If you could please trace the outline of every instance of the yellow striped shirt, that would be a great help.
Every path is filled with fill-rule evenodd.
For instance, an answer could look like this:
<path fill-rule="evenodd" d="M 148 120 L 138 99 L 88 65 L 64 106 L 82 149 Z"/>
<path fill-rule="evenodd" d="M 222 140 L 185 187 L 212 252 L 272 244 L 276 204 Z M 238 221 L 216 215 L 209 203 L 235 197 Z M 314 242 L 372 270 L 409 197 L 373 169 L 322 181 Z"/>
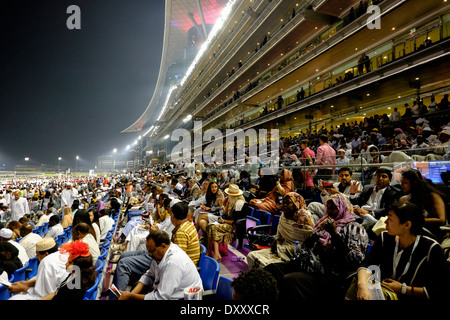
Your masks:
<path fill-rule="evenodd" d="M 188 221 L 182 223 L 173 235 L 171 241 L 179 246 L 189 256 L 197 267 L 199 261 L 200 255 L 200 248 L 197 230 L 196 229 L 193 224 Z"/>

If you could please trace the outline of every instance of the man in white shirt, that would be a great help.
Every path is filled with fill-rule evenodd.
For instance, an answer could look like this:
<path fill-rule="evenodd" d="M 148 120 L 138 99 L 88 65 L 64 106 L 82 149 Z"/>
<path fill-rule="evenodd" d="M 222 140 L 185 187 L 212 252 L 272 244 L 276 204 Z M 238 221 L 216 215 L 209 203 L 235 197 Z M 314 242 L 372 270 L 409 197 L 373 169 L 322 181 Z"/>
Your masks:
<path fill-rule="evenodd" d="M 60 220 L 58 215 L 52 215 L 49 220 L 49 229 L 45 235 L 44 238 L 46 237 L 50 237 L 54 239 L 60 235 L 64 233 L 64 230 L 61 224 L 60 225 Z"/>
<path fill-rule="evenodd" d="M 159 230 L 155 230 L 150 232 L 147 238 L 147 250 L 150 256 L 153 260 L 149 270 L 141 277 L 138 283 L 131 292 L 124 291 L 120 291 L 122 295 L 118 300 L 178 300 L 184 298 L 184 291 L 186 288 L 197 287 L 203 290 L 202 280 L 195 265 L 188 255 L 178 246 L 170 241 L 169 235 L 163 231 Z M 153 290 L 144 295 L 145 288 L 152 286 Z"/>
<path fill-rule="evenodd" d="M 358 184 L 356 183 L 351 185 L 349 201 L 353 204 L 355 214 L 359 216 L 362 220 L 361 223 L 366 229 L 370 229 L 380 217 L 387 215 L 387 209 L 389 205 L 399 200 L 403 193 L 399 187 L 391 185 L 392 173 L 390 169 L 379 168 L 376 173 L 375 185 L 365 185 L 362 191 L 358 191 Z"/>
<path fill-rule="evenodd" d="M 36 256 L 36 243 L 41 240 L 42 240 L 42 238 L 39 234 L 35 233 L 32 232 L 32 228 L 31 225 L 25 224 L 21 227 L 20 231 L 22 238 L 19 242 L 25 249 L 27 254 L 30 259 Z"/>
<path fill-rule="evenodd" d="M 53 238 L 45 238 L 36 243 L 36 256 L 40 262 L 36 276 L 29 280 L 25 281 L 14 282 L 9 289 L 13 293 L 20 293 L 11 297 L 9 300 L 38 300 L 55 291 L 68 274 L 65 262 L 61 259 L 58 247 Z"/>
<path fill-rule="evenodd" d="M 61 207 L 64 208 L 65 206 L 72 207 L 72 204 L 73 202 L 76 198 L 76 196 L 72 188 L 72 184 L 71 183 L 67 183 L 66 186 L 66 188 L 62 190 L 61 195 Z"/>
<path fill-rule="evenodd" d="M 399 113 L 397 108 L 394 108 L 394 111 L 390 114 L 389 118 L 390 122 L 396 123 L 400 121 L 401 120 L 401 116 L 400 113 Z"/>
<path fill-rule="evenodd" d="M 14 191 L 14 197 L 12 197 L 10 205 L 11 213 L 11 221 L 17 221 L 26 214 L 30 213 L 29 207 L 26 198 L 22 197 L 20 192 L 21 191 L 18 190 Z"/>
<path fill-rule="evenodd" d="M 112 227 L 114 223 L 114 219 L 110 217 L 111 211 L 110 209 L 102 209 L 99 213 L 100 218 L 99 219 L 99 224 L 101 233 L 100 240 L 103 241 L 106 237 L 108 232 Z"/>

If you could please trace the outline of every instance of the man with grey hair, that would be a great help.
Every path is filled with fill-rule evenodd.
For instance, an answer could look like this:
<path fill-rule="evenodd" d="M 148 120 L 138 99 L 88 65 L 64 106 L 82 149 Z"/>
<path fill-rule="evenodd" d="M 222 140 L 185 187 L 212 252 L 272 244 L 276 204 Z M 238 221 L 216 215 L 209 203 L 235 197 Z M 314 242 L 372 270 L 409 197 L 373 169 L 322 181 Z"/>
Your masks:
<path fill-rule="evenodd" d="M 146 243 L 148 254 L 152 259 L 150 268 L 140 279 L 138 283 L 131 292 L 125 291 L 120 291 L 122 295 L 118 300 L 179 300 L 184 298 L 184 290 L 187 288 L 197 287 L 203 291 L 202 279 L 194 263 L 188 255 L 177 245 L 171 242 L 169 235 L 165 232 L 161 230 L 152 230 L 147 237 L 147 243 Z M 145 291 L 145 287 L 151 287 L 150 292 Z"/>
<path fill-rule="evenodd" d="M 192 178 L 188 180 L 188 187 L 186 191 L 186 195 L 184 199 L 182 200 L 190 202 L 191 201 L 196 200 L 199 198 L 201 191 L 199 186 L 194 178 Z"/>
<path fill-rule="evenodd" d="M 65 206 L 72 207 L 73 202 L 76 198 L 76 195 L 72 188 L 72 183 L 66 183 L 66 185 L 64 189 L 62 190 L 61 195 L 61 207 L 64 208 Z"/>
<path fill-rule="evenodd" d="M 26 214 L 29 214 L 30 212 L 27 200 L 23 197 L 21 197 L 21 194 L 19 190 L 15 190 L 13 195 L 14 195 L 11 200 L 10 208 L 11 210 L 11 221 L 17 221 Z"/>

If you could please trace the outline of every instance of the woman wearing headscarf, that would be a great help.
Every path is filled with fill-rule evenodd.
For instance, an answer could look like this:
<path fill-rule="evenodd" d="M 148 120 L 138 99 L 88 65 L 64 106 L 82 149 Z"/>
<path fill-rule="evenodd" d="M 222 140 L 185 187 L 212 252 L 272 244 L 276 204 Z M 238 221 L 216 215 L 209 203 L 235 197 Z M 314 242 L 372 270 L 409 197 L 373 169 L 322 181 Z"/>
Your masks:
<path fill-rule="evenodd" d="M 24 266 L 19 258 L 19 252 L 17 248 L 12 244 L 6 241 L 2 241 L 0 244 L 0 276 L 5 271 L 8 275 L 9 279 L 13 273 L 18 269 Z"/>
<path fill-rule="evenodd" d="M 219 250 L 219 243 L 230 244 L 235 239 L 236 229 L 236 221 L 245 218 L 248 212 L 248 206 L 243 195 L 243 191 L 235 184 L 229 184 L 228 188 L 223 191 L 228 195 L 223 206 L 223 215 L 217 219 L 218 224 L 209 223 L 207 227 L 208 241 L 208 254 L 212 256 L 215 260 L 220 261 L 221 257 Z"/>
<path fill-rule="evenodd" d="M 323 271 L 314 273 L 296 270 L 296 264 L 288 263 L 281 264 L 277 263 L 268 265 L 264 269 L 270 272 L 277 278 L 280 291 L 280 299 L 310 300 L 315 299 L 334 299 L 341 296 L 343 300 L 350 283 L 349 275 L 355 272 L 365 257 L 368 243 L 368 236 L 363 226 L 356 222 L 352 207 L 349 201 L 344 195 L 338 193 L 330 196 L 325 204 L 325 214 L 315 225 L 312 234 L 303 242 L 303 247 L 311 250 L 320 261 Z"/>
<path fill-rule="evenodd" d="M 312 233 L 314 225 L 312 216 L 306 205 L 303 197 L 295 192 L 289 192 L 283 199 L 282 205 L 283 213 L 281 214 L 275 238 L 270 248 L 252 251 L 247 256 L 247 263 L 249 268 L 254 267 L 262 268 L 271 263 L 288 262 L 292 257 L 295 247 L 295 242 L 298 241 L 301 245 L 307 237 Z"/>
<path fill-rule="evenodd" d="M 281 203 L 279 203 L 279 197 L 284 197 L 287 193 L 295 191 L 295 188 L 292 173 L 287 169 L 282 169 L 280 173 L 279 179 L 276 183 L 275 187 L 269 192 L 265 198 L 261 199 L 254 199 L 249 202 L 249 205 L 257 210 L 261 210 L 269 212 L 272 214 L 277 214 L 277 210 L 281 208 Z"/>

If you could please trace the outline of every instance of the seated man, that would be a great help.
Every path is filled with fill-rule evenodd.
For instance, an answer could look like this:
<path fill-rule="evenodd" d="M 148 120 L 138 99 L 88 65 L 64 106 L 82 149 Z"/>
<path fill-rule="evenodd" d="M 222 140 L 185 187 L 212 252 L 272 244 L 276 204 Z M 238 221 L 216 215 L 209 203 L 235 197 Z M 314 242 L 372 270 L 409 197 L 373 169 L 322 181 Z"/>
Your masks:
<path fill-rule="evenodd" d="M 52 215 L 49 220 L 49 227 L 50 227 L 44 237 L 50 237 L 54 239 L 60 235 L 64 233 L 64 230 L 61 224 L 60 225 L 60 220 L 58 215 Z"/>
<path fill-rule="evenodd" d="M 119 258 L 113 282 L 116 287 L 120 290 L 125 290 L 132 278 L 141 276 L 145 271 L 149 269 L 153 259 L 148 255 L 147 248 L 143 250 L 137 247 L 138 250 L 124 252 Z M 177 233 L 173 231 L 175 227 L 174 223 L 178 222 L 168 218 L 162 223 L 154 224 L 149 229 L 145 229 L 139 232 L 130 242 L 133 243 L 139 237 L 148 236 L 148 234 L 155 230 L 160 230 L 172 235 L 172 240 L 175 244 L 180 245 L 182 249 L 186 248 L 186 252 L 190 255 L 196 266 L 200 255 L 200 249 L 197 235 L 198 257 L 195 248 L 195 239 L 191 241 L 187 237 L 185 242 L 182 236 L 178 237 Z M 164 205 L 168 205 L 168 210 L 170 214 L 170 218 L 173 215 L 172 210 L 177 204 L 182 202 L 180 200 L 167 198 L 164 203 Z M 110 300 L 115 299 L 114 295 L 110 293 Z M 186 215 L 187 217 L 187 208 L 184 209 Z M 147 242 L 147 237 L 144 241 Z M 187 250 L 189 247 L 189 253 Z"/>
<path fill-rule="evenodd" d="M 65 262 L 60 257 L 58 247 L 53 238 L 44 238 L 36 243 L 36 256 L 39 261 L 38 270 L 36 276 L 29 280 L 14 282 L 9 288 L 10 292 L 15 293 L 21 293 L 11 297 L 9 300 L 38 300 L 48 295 L 56 290 L 63 280 L 65 280 L 68 274 Z"/>
<path fill-rule="evenodd" d="M 367 230 L 371 229 L 379 219 L 387 214 L 387 208 L 393 203 L 397 202 L 403 194 L 401 188 L 391 185 L 392 173 L 390 169 L 379 168 L 376 172 L 375 180 L 375 184 L 366 185 L 361 192 L 358 191 L 359 183 L 352 183 L 350 190 L 350 197 L 349 197 L 354 209 L 354 213 L 359 216 L 362 224 Z"/>
<path fill-rule="evenodd" d="M 184 197 L 182 197 L 183 201 L 187 201 L 188 202 L 196 200 L 200 197 L 201 190 L 195 179 L 192 178 L 188 180 L 187 184 L 188 186 Z"/>
<path fill-rule="evenodd" d="M 338 171 L 338 176 L 339 182 L 334 183 L 332 186 L 328 187 L 319 184 L 319 189 L 322 191 L 320 195 L 322 202 L 311 202 L 308 206 L 308 208 L 313 215 L 315 221 L 318 221 L 318 218 L 322 218 L 324 215 L 324 205 L 328 199 L 331 194 L 334 194 L 339 192 L 348 197 L 350 196 L 350 188 L 352 184 L 357 182 L 353 179 L 352 170 L 347 167 L 343 167 Z M 361 192 L 362 188 L 361 184 L 357 184 L 358 188 L 357 191 Z"/>
<path fill-rule="evenodd" d="M 109 215 L 111 215 L 111 210 L 109 209 L 103 209 L 99 211 L 99 224 L 101 232 L 100 241 L 104 241 L 108 233 L 112 228 L 115 222 L 113 218 Z"/>
<path fill-rule="evenodd" d="M 177 245 L 171 242 L 167 233 L 160 230 L 155 230 L 150 232 L 147 238 L 147 247 L 148 253 L 153 260 L 149 270 L 143 275 L 134 289 L 130 292 L 126 291 L 122 291 L 119 300 L 179 300 L 184 298 L 184 289 L 192 287 L 198 287 L 203 290 L 202 280 L 198 271 L 195 265 L 189 256 Z M 144 293 L 147 286 L 153 289 L 148 293 Z"/>
<path fill-rule="evenodd" d="M 20 233 L 22 238 L 19 242 L 25 249 L 27 254 L 30 259 L 36 256 L 36 243 L 41 240 L 42 240 L 42 238 L 39 234 L 32 232 L 32 228 L 30 224 L 25 224 L 21 226 Z"/>

